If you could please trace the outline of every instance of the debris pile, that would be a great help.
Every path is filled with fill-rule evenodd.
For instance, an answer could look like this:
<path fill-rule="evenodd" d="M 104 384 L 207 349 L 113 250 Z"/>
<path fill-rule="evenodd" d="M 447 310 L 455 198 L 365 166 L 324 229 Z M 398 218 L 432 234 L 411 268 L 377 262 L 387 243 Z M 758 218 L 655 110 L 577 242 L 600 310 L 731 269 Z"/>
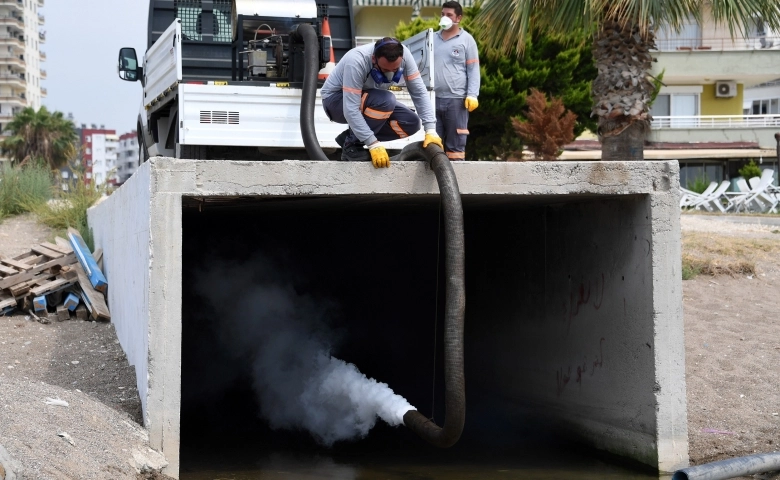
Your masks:
<path fill-rule="evenodd" d="M 17 309 L 30 314 L 42 323 L 49 323 L 53 319 L 61 321 L 75 317 L 82 320 L 110 321 L 110 313 L 106 303 L 107 283 L 102 271 L 102 250 L 91 253 L 77 230 L 68 228 L 67 239 L 56 237 L 55 243 L 43 242 L 32 246 L 29 251 L 12 258 L 0 255 L 0 315 L 13 314 Z"/>

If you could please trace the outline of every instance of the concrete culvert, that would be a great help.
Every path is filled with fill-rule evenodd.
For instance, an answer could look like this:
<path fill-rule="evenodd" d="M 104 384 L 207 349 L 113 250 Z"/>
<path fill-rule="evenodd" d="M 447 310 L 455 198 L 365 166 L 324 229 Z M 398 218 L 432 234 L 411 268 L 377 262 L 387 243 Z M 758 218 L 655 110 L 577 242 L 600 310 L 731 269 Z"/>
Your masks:
<path fill-rule="evenodd" d="M 468 412 L 459 441 L 450 450 L 430 448 L 408 429 L 392 427 L 378 419 L 354 422 L 343 437 L 322 435 L 268 420 L 297 400 L 272 403 L 257 396 L 256 356 L 287 350 L 283 341 L 269 341 L 260 349 L 251 329 L 270 328 L 274 310 L 304 321 L 278 323 L 306 333 L 303 341 L 289 336 L 299 352 L 309 345 L 326 345 L 324 359 L 336 358 L 391 390 L 426 417 L 445 427 L 451 410 L 445 406 L 444 372 L 445 252 L 439 189 L 427 163 L 395 161 L 389 171 L 339 162 L 208 162 L 152 158 L 131 180 L 89 214 L 98 248 L 103 248 L 110 283 L 109 300 L 120 340 L 137 372 L 151 447 L 161 449 L 171 463 L 168 471 L 179 472 L 179 446 L 189 460 L 197 440 L 252 446 L 252 451 L 309 449 L 326 454 L 397 451 L 458 460 L 469 451 L 523 447 L 543 436 L 557 440 L 573 439 L 669 473 L 687 464 L 678 200 L 673 188 L 678 180 L 675 162 L 453 164 L 461 193 L 464 225 L 466 306 L 464 332 L 464 378 L 468 378 Z M 298 373 L 290 368 L 273 378 L 287 385 Z M 135 203 L 149 209 L 136 215 L 119 215 Z M 396 422 L 406 403 L 384 414 Z M 270 315 L 257 309 L 276 305 Z M 307 425 L 322 425 L 315 416 Z"/>

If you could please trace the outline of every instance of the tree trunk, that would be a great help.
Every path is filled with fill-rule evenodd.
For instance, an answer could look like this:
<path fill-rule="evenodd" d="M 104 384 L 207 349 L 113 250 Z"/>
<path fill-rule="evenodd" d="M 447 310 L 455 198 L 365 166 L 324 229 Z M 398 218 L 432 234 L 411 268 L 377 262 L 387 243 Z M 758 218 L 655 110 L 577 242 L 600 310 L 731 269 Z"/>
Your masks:
<path fill-rule="evenodd" d="M 602 138 L 602 150 L 601 159 L 604 161 L 615 161 L 644 160 L 643 152 L 644 148 L 644 142 L 646 135 L 646 127 L 644 123 L 640 122 L 634 122 L 619 134 Z"/>
<path fill-rule="evenodd" d="M 616 21 L 605 21 L 597 35 L 592 48 L 598 74 L 592 85 L 592 94 L 594 101 L 592 115 L 598 116 L 598 135 L 602 145 L 602 160 L 609 161 L 643 160 L 644 139 L 650 125 L 649 105 L 655 88 L 648 75 L 653 61 L 650 50 L 655 47 L 653 30 L 642 32 L 638 26 Z"/>

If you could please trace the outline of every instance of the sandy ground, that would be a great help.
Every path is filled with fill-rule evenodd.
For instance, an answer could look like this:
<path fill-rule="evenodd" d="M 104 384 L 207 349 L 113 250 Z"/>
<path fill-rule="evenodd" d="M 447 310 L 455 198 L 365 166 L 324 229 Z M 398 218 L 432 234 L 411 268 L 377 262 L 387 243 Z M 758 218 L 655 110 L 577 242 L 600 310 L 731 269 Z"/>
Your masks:
<path fill-rule="evenodd" d="M 112 324 L 72 320 L 43 325 L 23 315 L 0 317 L 0 463 L 17 470 L 22 467 L 25 479 L 129 479 L 164 478 L 156 473 L 138 474 L 143 467 L 159 467 L 162 460 L 148 448 L 148 439 L 142 426 L 134 371 L 121 351 Z M 729 223 L 697 215 L 682 215 L 684 251 L 726 266 L 737 261 L 755 266 L 752 273 L 714 276 L 702 275 L 683 282 L 690 456 L 692 465 L 756 453 L 777 451 L 780 438 L 780 391 L 777 380 L 780 369 L 780 255 L 780 226 Z M 11 256 L 25 252 L 36 241 L 52 240 L 52 233 L 27 215 L 4 220 L 0 225 L 0 253 Z M 47 399 L 66 400 L 67 407 L 46 404 Z"/>
<path fill-rule="evenodd" d="M 142 425 L 140 401 L 136 388 L 135 373 L 122 351 L 112 324 L 73 320 L 42 325 L 27 315 L 0 317 L 0 464 L 5 464 L 4 469 L 17 473 L 21 470 L 24 479 L 131 479 L 162 478 L 153 474 L 140 474 L 140 470 L 161 466 L 165 459 L 148 448 L 148 437 Z M 27 215 L 5 219 L 0 225 L 0 255 L 13 256 L 26 252 L 34 243 L 53 240 L 52 232 Z M 66 401 L 68 406 L 49 405 L 47 399 Z M 3 472 L 0 468 L 0 480 L 4 480 Z"/>

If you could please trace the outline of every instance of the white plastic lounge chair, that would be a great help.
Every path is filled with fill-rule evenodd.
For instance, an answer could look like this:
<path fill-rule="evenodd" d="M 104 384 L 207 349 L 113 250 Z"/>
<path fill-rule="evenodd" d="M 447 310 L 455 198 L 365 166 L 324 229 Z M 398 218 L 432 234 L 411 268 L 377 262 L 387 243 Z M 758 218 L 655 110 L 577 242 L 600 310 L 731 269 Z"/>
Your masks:
<path fill-rule="evenodd" d="M 713 181 L 701 194 L 685 189 L 681 187 L 681 197 L 680 204 L 681 208 L 688 208 L 693 207 L 708 196 L 718 187 L 718 183 Z"/>
<path fill-rule="evenodd" d="M 712 193 L 702 198 L 699 202 L 694 205 L 694 209 L 700 209 L 712 212 L 718 212 L 725 213 L 732 205 L 732 201 L 724 194 L 731 184 L 729 180 L 723 180 L 720 184 Z M 722 199 L 726 199 L 726 205 L 724 205 Z"/>
<path fill-rule="evenodd" d="M 764 213 L 768 212 L 775 213 L 777 210 L 778 198 L 774 195 L 768 189 L 772 182 L 774 173 L 772 169 L 764 169 L 761 177 L 754 177 L 749 180 L 752 187 L 748 193 L 734 199 L 735 207 L 735 211 L 740 212 L 740 211 L 747 212 L 747 211 Z"/>

